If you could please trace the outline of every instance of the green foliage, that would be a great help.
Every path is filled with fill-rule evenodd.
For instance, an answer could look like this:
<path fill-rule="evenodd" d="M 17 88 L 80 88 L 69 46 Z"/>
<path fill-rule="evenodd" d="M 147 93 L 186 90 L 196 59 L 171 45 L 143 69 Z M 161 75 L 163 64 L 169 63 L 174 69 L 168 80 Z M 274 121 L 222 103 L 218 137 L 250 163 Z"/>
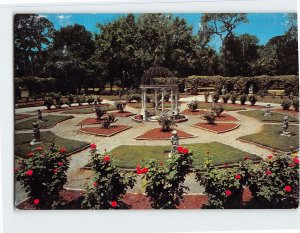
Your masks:
<path fill-rule="evenodd" d="M 54 93 L 53 96 L 53 97 L 55 101 L 54 105 L 55 105 L 56 108 L 61 108 L 63 104 L 62 97 L 61 93 L 59 91 L 58 93 Z"/>
<path fill-rule="evenodd" d="M 292 101 L 293 107 L 295 111 L 299 112 L 299 97 L 297 96 L 295 97 L 294 97 Z"/>
<path fill-rule="evenodd" d="M 75 99 L 73 95 L 72 94 L 68 94 L 67 96 L 68 102 L 69 107 L 70 106 L 74 103 L 74 99 Z"/>
<path fill-rule="evenodd" d="M 227 93 L 223 95 L 222 94 L 223 103 L 227 103 L 231 95 Z"/>
<path fill-rule="evenodd" d="M 209 102 L 208 101 L 210 94 L 209 92 L 204 92 L 204 93 L 205 102 Z"/>
<path fill-rule="evenodd" d="M 184 185 L 186 175 L 190 173 L 193 161 L 191 152 L 190 154 L 186 148 L 178 147 L 184 149 L 181 153 L 179 149 L 178 151 L 180 153 L 173 154 L 164 164 L 157 162 L 159 161 L 151 160 L 146 164 L 142 170 L 138 165 L 137 170 L 137 174 L 142 174 L 142 179 L 146 180 L 145 189 L 146 196 L 150 198 L 151 206 L 156 209 L 173 209 L 179 206 L 185 192 L 189 188 Z"/>
<path fill-rule="evenodd" d="M 240 96 L 240 101 L 241 105 L 245 105 L 245 103 L 247 100 L 247 96 L 248 95 L 244 94 Z"/>
<path fill-rule="evenodd" d="M 105 113 L 106 115 L 106 111 L 101 109 L 101 108 L 97 106 L 95 109 L 95 110 L 97 121 L 100 121 L 104 115 Z"/>
<path fill-rule="evenodd" d="M 164 132 L 171 131 L 173 126 L 176 126 L 175 119 L 175 117 L 174 116 L 169 114 L 166 112 L 162 112 L 160 116 L 158 117 L 158 121 L 161 127 L 162 127 L 162 131 Z"/>
<path fill-rule="evenodd" d="M 45 97 L 44 102 L 45 107 L 46 106 L 49 111 L 51 108 L 54 104 L 53 98 L 49 96 L 47 97 Z"/>
<path fill-rule="evenodd" d="M 217 92 L 213 92 L 215 93 L 212 93 L 211 97 L 212 97 L 213 102 L 216 103 L 219 101 L 219 97 L 220 97 L 218 93 Z"/>
<path fill-rule="evenodd" d="M 109 114 L 103 118 L 102 121 L 102 128 L 108 129 L 112 123 L 115 123 L 118 119 L 117 120 L 113 114 Z"/>
<path fill-rule="evenodd" d="M 198 106 L 198 103 L 195 99 L 194 101 L 191 101 L 191 102 L 187 104 L 189 109 L 189 111 L 193 112 L 197 110 Z"/>
<path fill-rule="evenodd" d="M 238 96 L 237 91 L 236 93 L 235 91 L 231 93 L 230 98 L 232 104 L 235 104 Z"/>
<path fill-rule="evenodd" d="M 90 106 L 91 105 L 94 103 L 95 99 L 92 97 L 88 97 L 87 102 Z"/>
<path fill-rule="evenodd" d="M 59 195 L 59 193 L 63 188 L 67 181 L 67 171 L 69 167 L 69 161 L 66 155 L 67 151 L 63 148 L 59 149 L 56 148 L 54 143 L 49 147 L 49 152 L 45 152 L 42 147 L 32 148 L 32 152 L 28 152 L 28 159 L 17 160 L 17 167 L 15 168 L 16 174 L 16 180 L 20 182 L 21 185 L 28 194 L 30 201 L 35 202 L 36 208 L 39 209 L 53 209 L 57 208 L 62 205 L 62 201 Z"/>
<path fill-rule="evenodd" d="M 216 106 L 212 107 L 212 111 L 214 112 L 216 116 L 220 117 L 222 113 L 224 110 L 223 106 L 221 105 L 214 105 Z"/>
<path fill-rule="evenodd" d="M 248 98 L 252 106 L 254 106 L 257 101 L 257 99 L 255 95 L 250 95 Z"/>
<path fill-rule="evenodd" d="M 107 153 L 101 154 L 96 150 L 96 145 L 92 144 L 91 147 L 91 154 L 92 170 L 94 171 L 93 186 L 88 188 L 83 200 L 82 204 L 82 208 L 87 209 L 112 209 L 129 208 L 123 201 L 123 197 L 126 193 L 128 189 L 134 187 L 135 179 L 132 172 L 121 172 Z"/>
<path fill-rule="evenodd" d="M 214 124 L 215 122 L 216 115 L 215 112 L 211 111 L 207 112 L 206 112 L 202 115 L 204 119 L 206 119 L 208 124 Z"/>
<path fill-rule="evenodd" d="M 284 110 L 288 110 L 290 107 L 292 103 L 291 104 L 291 100 L 287 99 L 284 99 L 281 104 L 281 105 L 283 109 Z"/>

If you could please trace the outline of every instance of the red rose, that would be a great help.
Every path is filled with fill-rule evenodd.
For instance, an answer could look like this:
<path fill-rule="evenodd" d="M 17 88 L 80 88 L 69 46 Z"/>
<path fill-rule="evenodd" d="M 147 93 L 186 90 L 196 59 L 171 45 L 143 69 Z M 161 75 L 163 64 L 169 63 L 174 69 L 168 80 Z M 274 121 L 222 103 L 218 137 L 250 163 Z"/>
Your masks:
<path fill-rule="evenodd" d="M 182 148 L 184 149 L 182 150 L 183 154 L 188 154 L 189 152 L 190 151 L 186 148 Z"/>
<path fill-rule="evenodd" d="M 33 170 L 28 170 L 25 174 L 29 176 L 32 176 L 33 174 Z"/>
<path fill-rule="evenodd" d="M 92 149 L 96 149 L 96 144 L 91 144 L 90 147 Z"/>
<path fill-rule="evenodd" d="M 291 186 L 287 185 L 288 186 L 285 186 L 284 190 L 287 192 L 291 192 L 292 190 Z"/>
<path fill-rule="evenodd" d="M 226 196 L 231 196 L 232 194 L 233 193 L 229 190 L 226 190 L 225 193 Z"/>
<path fill-rule="evenodd" d="M 60 151 L 60 153 L 66 153 L 67 152 L 65 148 L 61 148 Z"/>
<path fill-rule="evenodd" d="M 44 149 L 42 147 L 38 147 L 37 146 L 36 151 L 42 151 Z"/>
<path fill-rule="evenodd" d="M 31 152 L 29 152 L 28 155 L 28 157 L 32 157 L 34 154 Z"/>
<path fill-rule="evenodd" d="M 272 171 L 268 170 L 267 172 L 266 170 L 266 175 L 271 175 L 272 173 Z"/>
<path fill-rule="evenodd" d="M 139 165 L 138 167 L 137 165 L 136 170 L 137 174 L 142 174 L 143 173 Z"/>
<path fill-rule="evenodd" d="M 293 168 L 294 166 L 295 168 L 295 164 L 293 163 L 288 165 L 290 166 L 289 167 Z"/>
<path fill-rule="evenodd" d="M 185 149 L 181 146 L 178 146 L 177 149 L 178 154 L 179 153 L 183 153 L 183 149 Z"/>
<path fill-rule="evenodd" d="M 33 203 L 35 204 L 33 205 L 38 205 L 40 201 L 39 199 L 34 199 Z"/>
<path fill-rule="evenodd" d="M 267 157 L 268 159 L 272 159 L 274 157 L 272 155 L 268 155 Z"/>
<path fill-rule="evenodd" d="M 142 168 L 141 172 L 143 173 L 147 173 L 148 172 L 148 168 Z"/>
<path fill-rule="evenodd" d="M 53 172 L 56 173 L 60 170 L 57 169 L 54 169 Z"/>
<path fill-rule="evenodd" d="M 295 164 L 299 164 L 299 157 L 298 159 L 297 157 L 293 159 L 293 161 Z"/>
<path fill-rule="evenodd" d="M 228 163 L 226 163 L 225 162 L 224 167 L 228 167 Z"/>
<path fill-rule="evenodd" d="M 93 185 L 94 187 L 98 187 L 98 182 L 94 182 Z"/>
<path fill-rule="evenodd" d="M 65 163 L 62 162 L 58 162 L 58 165 L 61 166 Z"/>
<path fill-rule="evenodd" d="M 117 202 L 116 201 L 112 201 L 111 204 L 112 207 L 116 207 L 117 206 Z"/>
<path fill-rule="evenodd" d="M 110 161 L 110 157 L 109 156 L 105 156 L 103 159 L 104 162 L 107 163 Z"/>
<path fill-rule="evenodd" d="M 164 165 L 163 162 L 159 162 L 160 166 L 163 166 Z"/>
<path fill-rule="evenodd" d="M 250 158 L 247 154 L 244 158 L 244 160 L 249 160 Z"/>
<path fill-rule="evenodd" d="M 240 174 L 236 174 L 235 177 L 235 179 L 241 179 L 241 175 Z"/>

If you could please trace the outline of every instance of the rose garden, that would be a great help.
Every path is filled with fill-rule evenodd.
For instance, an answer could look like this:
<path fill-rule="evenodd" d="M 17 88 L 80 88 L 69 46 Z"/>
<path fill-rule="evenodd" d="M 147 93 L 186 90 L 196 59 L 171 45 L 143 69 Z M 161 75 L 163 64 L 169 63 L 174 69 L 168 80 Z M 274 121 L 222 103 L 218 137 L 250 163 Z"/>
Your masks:
<path fill-rule="evenodd" d="M 15 204 L 18 209 L 183 209 L 226 208 L 244 209 L 257 208 L 297 208 L 299 196 L 299 81 L 297 75 L 212 75 L 178 75 L 175 69 L 155 63 L 137 75 L 139 81 L 129 86 L 121 82 L 117 82 L 112 85 L 95 85 L 88 82 L 85 87 L 71 88 L 73 82 L 61 84 L 61 80 L 54 85 L 52 79 L 32 77 L 15 79 Z M 84 72 L 78 70 L 61 74 L 62 70 L 69 68 L 71 46 L 62 46 L 62 64 L 58 64 L 56 68 L 50 66 L 52 72 L 71 77 Z M 126 81 L 130 79 L 130 73 L 123 71 L 118 74 Z M 52 88 L 56 85 L 64 85 L 62 89 Z"/>

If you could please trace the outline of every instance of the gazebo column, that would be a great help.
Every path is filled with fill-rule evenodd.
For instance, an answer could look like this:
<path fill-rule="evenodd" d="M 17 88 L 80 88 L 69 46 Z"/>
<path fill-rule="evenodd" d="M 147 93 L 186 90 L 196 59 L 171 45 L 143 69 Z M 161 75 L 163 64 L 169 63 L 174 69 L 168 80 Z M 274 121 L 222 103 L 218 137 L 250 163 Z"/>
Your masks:
<path fill-rule="evenodd" d="M 162 111 L 164 111 L 164 91 L 166 90 L 162 89 L 162 100 L 161 98 L 162 104 Z"/>
<path fill-rule="evenodd" d="M 173 115 L 174 111 L 174 107 L 173 98 L 174 100 L 173 91 L 173 86 L 171 89 L 171 111 Z"/>
<path fill-rule="evenodd" d="M 146 89 L 143 89 L 143 95 L 142 93 L 143 98 L 141 99 L 143 99 L 142 101 L 143 105 L 142 103 L 143 107 L 143 120 L 147 121 L 147 114 L 146 99 Z"/>
<path fill-rule="evenodd" d="M 157 115 L 158 107 L 157 93 L 157 89 L 155 89 L 155 98 L 154 96 L 155 100 L 155 115 Z"/>
<path fill-rule="evenodd" d="M 174 114 L 177 115 L 178 115 L 178 89 L 176 89 L 175 92 L 175 109 Z"/>

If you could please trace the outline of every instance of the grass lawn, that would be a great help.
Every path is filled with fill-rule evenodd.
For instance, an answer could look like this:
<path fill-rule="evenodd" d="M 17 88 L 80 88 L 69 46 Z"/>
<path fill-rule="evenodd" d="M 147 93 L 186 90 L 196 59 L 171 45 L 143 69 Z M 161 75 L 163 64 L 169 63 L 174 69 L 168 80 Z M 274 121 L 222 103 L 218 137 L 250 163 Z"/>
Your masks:
<path fill-rule="evenodd" d="M 92 107 L 90 108 L 75 109 L 62 112 L 62 114 L 88 114 L 95 113 L 94 108 L 95 107 Z M 113 111 L 118 109 L 114 106 L 110 105 L 107 107 L 105 107 L 101 106 L 101 109 L 105 109 L 107 111 Z"/>
<path fill-rule="evenodd" d="M 51 115 L 50 115 L 43 117 L 43 122 L 40 123 L 40 127 L 41 129 L 46 128 L 48 128 L 62 121 L 72 118 L 72 116 Z M 34 119 L 30 119 L 16 124 L 15 126 L 15 130 L 21 130 L 28 129 L 32 129 L 33 125 L 32 127 L 33 122 L 36 122 L 37 120 L 35 117 Z"/>
<path fill-rule="evenodd" d="M 170 146 L 130 146 L 124 145 L 116 148 L 110 152 L 112 157 L 115 159 L 116 163 L 119 167 L 126 168 L 135 168 L 136 166 L 141 164 L 149 159 L 156 159 L 163 162 L 167 159 L 170 151 Z M 239 161 L 243 159 L 247 153 L 229 146 L 220 143 L 215 142 L 211 143 L 195 144 L 184 145 L 188 148 L 194 152 L 194 165 L 198 166 L 202 165 L 207 157 L 207 152 L 210 152 L 211 158 L 214 164 L 219 165 L 234 163 Z M 260 159 L 257 156 L 249 154 L 252 159 Z"/>
<path fill-rule="evenodd" d="M 59 137 L 51 132 L 49 131 L 44 131 L 46 132 L 41 132 L 41 139 L 42 143 L 35 146 L 34 147 L 43 147 L 44 149 L 48 149 L 48 147 L 52 141 L 54 139 L 55 139 L 57 147 L 59 148 L 63 147 L 67 149 L 67 153 L 70 153 L 84 147 L 89 145 L 90 143 L 82 141 L 79 141 L 67 139 Z M 32 148 L 32 146 L 29 144 L 32 140 L 32 133 L 24 133 L 20 134 L 15 134 L 15 155 L 23 158 L 27 158 L 28 151 L 29 152 Z"/>
<path fill-rule="evenodd" d="M 220 101 L 215 105 L 221 104 L 223 107 L 225 111 L 231 111 L 244 110 L 244 108 L 243 107 L 235 106 L 234 104 L 230 105 L 225 105 L 221 102 Z M 211 102 L 205 103 L 207 102 L 202 102 L 198 103 L 198 108 L 201 109 L 210 109 L 212 108 L 212 104 Z"/>
<path fill-rule="evenodd" d="M 257 110 L 252 110 L 248 111 L 244 111 L 238 112 L 239 114 L 244 115 L 255 118 L 263 122 L 269 122 L 267 121 L 274 122 L 282 122 L 285 115 L 284 115 L 280 113 L 275 112 L 271 112 L 271 116 L 264 116 L 265 111 Z M 292 122 L 299 122 L 299 120 L 295 117 L 293 117 L 289 116 L 289 121 Z"/>
<path fill-rule="evenodd" d="M 292 146 L 296 149 L 299 148 L 299 126 L 293 125 L 289 126 L 289 130 L 292 134 L 294 136 L 289 137 L 285 136 L 281 136 L 280 134 L 282 130 L 282 125 L 273 125 L 275 124 L 270 125 L 266 124 L 263 128 L 262 132 L 255 134 L 245 136 L 241 137 L 241 139 L 259 144 L 276 149 L 284 151 L 290 151 L 290 146 Z"/>

